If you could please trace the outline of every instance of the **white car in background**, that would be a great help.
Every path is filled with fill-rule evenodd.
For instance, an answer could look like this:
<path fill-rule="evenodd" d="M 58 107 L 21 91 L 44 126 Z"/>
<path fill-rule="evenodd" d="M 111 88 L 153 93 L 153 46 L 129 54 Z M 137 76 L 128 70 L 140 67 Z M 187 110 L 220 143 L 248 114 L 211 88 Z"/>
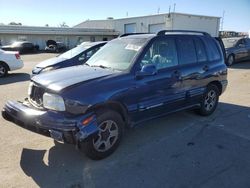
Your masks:
<path fill-rule="evenodd" d="M 23 66 L 23 61 L 22 61 L 20 56 L 18 52 L 4 51 L 0 49 L 0 77 L 3 77 L 7 75 L 8 73 L 8 71 L 12 71 L 14 70 L 21 69 Z"/>

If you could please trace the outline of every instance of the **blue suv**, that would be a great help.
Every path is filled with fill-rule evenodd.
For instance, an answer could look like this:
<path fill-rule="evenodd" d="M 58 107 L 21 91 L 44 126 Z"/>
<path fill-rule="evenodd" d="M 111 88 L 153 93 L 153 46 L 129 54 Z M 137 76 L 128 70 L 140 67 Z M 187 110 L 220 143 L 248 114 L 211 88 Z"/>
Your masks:
<path fill-rule="evenodd" d="M 199 114 L 206 116 L 212 114 L 217 107 L 219 96 L 224 92 L 227 85 L 227 68 L 224 61 L 223 49 L 215 39 L 205 32 L 191 31 L 169 31 L 165 30 L 155 34 L 147 34 L 129 35 L 117 38 L 108 43 L 94 55 L 83 65 L 52 71 L 33 77 L 30 82 L 28 98 L 21 102 L 8 101 L 1 112 L 4 118 L 32 131 L 51 137 L 55 140 L 76 145 L 92 159 L 101 159 L 107 157 L 116 150 L 122 138 L 125 127 L 132 127 L 147 120 L 160 117 L 170 113 L 186 109 L 196 109 Z"/>

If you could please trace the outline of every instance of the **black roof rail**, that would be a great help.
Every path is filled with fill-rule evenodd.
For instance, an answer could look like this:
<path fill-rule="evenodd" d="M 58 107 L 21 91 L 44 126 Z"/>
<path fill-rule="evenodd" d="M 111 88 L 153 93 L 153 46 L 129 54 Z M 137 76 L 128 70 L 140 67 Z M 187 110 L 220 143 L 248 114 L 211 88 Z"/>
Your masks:
<path fill-rule="evenodd" d="M 149 33 L 127 33 L 120 35 L 119 38 L 128 36 L 133 35 L 147 34 L 151 34 Z"/>
<path fill-rule="evenodd" d="M 167 33 L 190 33 L 201 34 L 206 36 L 210 36 L 211 35 L 206 32 L 200 31 L 186 30 L 162 30 L 158 32 L 157 35 L 160 36 L 165 35 Z"/>

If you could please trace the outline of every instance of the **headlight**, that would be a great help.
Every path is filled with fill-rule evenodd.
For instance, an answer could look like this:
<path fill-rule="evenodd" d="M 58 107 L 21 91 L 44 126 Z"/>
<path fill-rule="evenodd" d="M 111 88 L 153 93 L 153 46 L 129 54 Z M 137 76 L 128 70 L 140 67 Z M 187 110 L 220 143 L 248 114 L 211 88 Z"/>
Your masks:
<path fill-rule="evenodd" d="M 45 108 L 58 111 L 65 111 L 65 106 L 63 98 L 60 96 L 55 94 L 45 93 L 44 92 L 43 99 L 43 104 L 44 108 Z"/>
<path fill-rule="evenodd" d="M 32 71 L 33 74 L 39 74 L 42 70 L 43 69 L 39 67 L 35 67 Z"/>
<path fill-rule="evenodd" d="M 44 69 L 43 68 L 41 72 L 45 72 L 54 70 L 56 68 L 54 67 L 48 67 Z"/>

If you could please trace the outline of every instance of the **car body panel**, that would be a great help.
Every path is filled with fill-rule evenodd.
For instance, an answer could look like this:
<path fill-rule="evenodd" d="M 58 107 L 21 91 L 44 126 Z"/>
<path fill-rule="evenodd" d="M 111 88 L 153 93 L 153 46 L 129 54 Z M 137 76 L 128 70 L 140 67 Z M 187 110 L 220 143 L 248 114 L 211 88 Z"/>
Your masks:
<path fill-rule="evenodd" d="M 43 88 L 44 92 L 49 92 L 56 93 L 63 98 L 65 105 L 66 111 L 62 112 L 55 112 L 44 108 L 46 116 L 55 118 L 55 122 L 69 119 L 73 119 L 79 123 L 79 117 L 84 118 L 96 113 L 96 109 L 100 107 L 107 107 L 115 105 L 122 109 L 122 114 L 129 126 L 133 126 L 144 121 L 158 117 L 173 112 L 193 107 L 200 106 L 202 98 L 209 83 L 219 84 L 220 94 L 224 92 L 227 85 L 227 69 L 221 48 L 217 42 L 211 36 L 209 38 L 218 50 L 219 56 L 216 60 L 211 60 L 207 53 L 207 61 L 185 64 L 178 64 L 174 66 L 160 69 L 153 74 L 140 77 L 136 76 L 142 71 L 141 61 L 144 56 L 150 47 L 155 41 L 181 37 L 181 35 L 168 35 L 164 36 L 150 35 L 134 35 L 116 39 L 118 41 L 126 40 L 131 41 L 138 38 L 145 38 L 144 42 L 140 49 L 136 48 L 137 53 L 131 61 L 130 67 L 126 70 L 120 71 L 103 67 L 91 67 L 87 65 L 82 65 L 54 71 L 38 75 L 32 78 L 32 82 L 39 87 Z M 17 107 L 16 111 L 21 110 L 23 104 L 17 105 L 7 103 L 4 109 L 4 115 L 8 114 L 8 109 Z M 85 135 L 92 135 L 98 133 L 97 125 L 94 120 L 93 126 L 90 126 Z M 133 45 L 127 45 L 126 48 L 135 50 Z M 54 127 L 46 127 L 47 131 L 55 128 Z M 76 125 L 75 127 L 78 131 L 82 129 Z M 58 128 L 65 126 L 59 124 Z M 80 136 L 83 141 L 86 138 Z M 97 52 L 101 54 L 103 50 Z M 56 133 L 52 135 L 61 135 Z M 43 92 L 38 95 L 42 96 Z M 179 59 L 180 54 L 177 53 Z M 206 40 L 206 35 L 203 39 Z"/>
<path fill-rule="evenodd" d="M 90 47 L 86 48 L 81 52 L 78 54 L 70 58 L 65 58 L 59 55 L 60 56 L 56 57 L 40 62 L 42 63 L 37 64 L 35 68 L 32 71 L 32 76 L 42 73 L 43 70 L 47 68 L 52 68 L 52 70 L 69 67 L 83 64 L 87 61 L 89 57 L 85 59 L 81 59 L 82 56 L 90 51 L 97 49 L 106 44 L 108 42 L 96 42 L 92 43 L 86 43 L 90 45 Z"/>
<path fill-rule="evenodd" d="M 228 38 L 223 40 L 237 40 L 237 42 L 231 47 L 226 47 L 226 53 L 228 59 L 229 55 L 234 55 L 234 58 L 236 62 L 247 60 L 250 60 L 250 39 L 248 38 Z"/>
<path fill-rule="evenodd" d="M 15 70 L 20 69 L 24 66 L 23 62 L 20 57 L 20 59 L 15 58 L 17 57 L 14 55 L 18 53 L 19 52 L 6 51 L 2 51 L 4 50 L 0 51 L 0 62 L 3 62 L 7 64 L 10 70 L 11 71 Z"/>
<path fill-rule="evenodd" d="M 17 51 L 21 54 L 22 53 L 31 53 L 37 51 L 39 47 L 38 46 L 33 44 L 33 43 L 26 41 L 17 41 L 16 43 L 17 43 L 19 44 L 15 45 L 15 42 L 11 45 L 3 46 L 1 48 L 2 50 L 11 51 Z"/>

